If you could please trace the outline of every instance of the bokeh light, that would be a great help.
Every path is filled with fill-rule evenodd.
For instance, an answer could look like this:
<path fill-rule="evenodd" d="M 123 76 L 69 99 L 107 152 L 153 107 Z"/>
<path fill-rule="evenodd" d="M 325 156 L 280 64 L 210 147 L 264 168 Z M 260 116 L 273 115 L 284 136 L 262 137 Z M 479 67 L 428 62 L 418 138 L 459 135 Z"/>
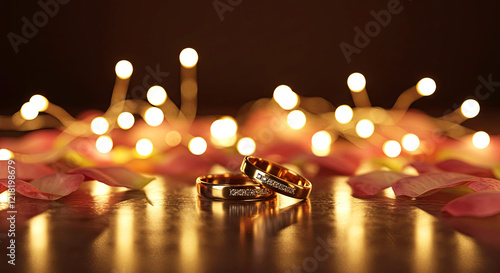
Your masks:
<path fill-rule="evenodd" d="M 0 150 L 0 160 L 9 160 L 13 158 L 13 153 L 7 149 L 3 148 L 1 149 Z"/>
<path fill-rule="evenodd" d="M 165 102 L 167 98 L 167 94 L 164 88 L 160 86 L 155 85 L 150 88 L 147 93 L 147 99 L 150 104 L 157 106 L 161 105 Z"/>
<path fill-rule="evenodd" d="M 417 135 L 409 133 L 404 135 L 401 142 L 404 149 L 408 151 L 414 151 L 418 149 L 420 145 L 420 140 Z"/>
<path fill-rule="evenodd" d="M 422 79 L 417 83 L 416 88 L 418 93 L 422 96 L 429 96 L 433 94 L 435 92 L 436 88 L 436 84 L 434 80 L 428 77 Z"/>
<path fill-rule="evenodd" d="M 213 122 L 210 128 L 211 133 L 213 137 L 220 140 L 221 139 L 231 138 L 232 137 L 236 134 L 238 127 L 236 121 L 231 117 L 227 116 L 219 119 Z"/>
<path fill-rule="evenodd" d="M 256 145 L 255 141 L 252 138 L 246 137 L 244 138 L 243 138 L 238 141 L 237 148 L 238 152 L 242 155 L 250 155 L 254 153 L 256 149 Z"/>
<path fill-rule="evenodd" d="M 180 133 L 176 131 L 170 131 L 166 134 L 165 138 L 166 144 L 172 147 L 179 145 L 181 143 L 182 137 Z"/>
<path fill-rule="evenodd" d="M 356 125 L 356 133 L 362 138 L 369 138 L 374 132 L 374 125 L 371 121 L 366 119 L 361 119 Z"/>
<path fill-rule="evenodd" d="M 107 153 L 110 152 L 113 147 L 113 143 L 112 139 L 108 136 L 100 136 L 96 141 L 96 148 L 99 152 L 103 153 Z"/>
<path fill-rule="evenodd" d="M 386 141 L 383 146 L 383 152 L 389 157 L 394 158 L 401 154 L 401 146 L 397 141 L 393 140 L 388 140 L 390 141 Z"/>
<path fill-rule="evenodd" d="M 191 68 L 195 66 L 197 64 L 198 60 L 198 55 L 196 51 L 192 48 L 186 48 L 182 50 L 179 56 L 179 59 L 182 66 L 186 68 Z"/>
<path fill-rule="evenodd" d="M 461 106 L 461 111 L 463 115 L 464 116 L 468 118 L 473 118 L 477 116 L 479 114 L 480 110 L 480 106 L 478 102 L 476 100 L 472 99 L 467 99 L 469 100 L 464 101 L 462 105 Z"/>
<path fill-rule="evenodd" d="M 483 149 L 489 146 L 490 141 L 490 137 L 487 133 L 483 131 L 479 131 L 474 134 L 472 138 L 472 142 L 475 147 L 479 149 Z"/>
<path fill-rule="evenodd" d="M 346 124 L 350 122 L 352 120 L 353 116 L 353 111 L 351 107 L 347 105 L 340 105 L 335 111 L 335 117 L 338 122 L 342 124 Z"/>
<path fill-rule="evenodd" d="M 20 113 L 23 119 L 28 120 L 32 120 L 36 118 L 38 116 L 39 112 L 33 104 L 34 103 L 28 102 L 27 102 L 23 104 L 20 110 Z"/>
<path fill-rule="evenodd" d="M 49 103 L 47 99 L 44 96 L 37 94 L 31 97 L 29 101 L 34 108 L 38 111 L 41 112 L 45 111 L 48 107 Z"/>
<path fill-rule="evenodd" d="M 144 119 L 148 125 L 155 127 L 161 125 L 164 119 L 164 114 L 162 110 L 156 107 L 151 107 L 145 112 L 144 117 Z"/>
<path fill-rule="evenodd" d="M 118 77 L 122 79 L 129 79 L 133 72 L 133 67 L 131 63 L 129 61 L 125 60 L 122 60 L 118 62 L 115 67 L 115 72 Z"/>
<path fill-rule="evenodd" d="M 107 132 L 109 128 L 109 124 L 107 120 L 103 117 L 95 117 L 91 123 L 91 129 L 95 134 L 100 135 L 101 135 Z"/>
<path fill-rule="evenodd" d="M 289 126 L 293 129 L 297 130 L 302 128 L 305 126 L 306 122 L 306 117 L 304 113 L 302 111 L 298 110 L 294 110 L 289 113 L 287 117 L 287 122 Z"/>
<path fill-rule="evenodd" d="M 312 140 L 311 138 L 312 147 L 318 150 L 324 150 L 329 148 L 332 142 L 332 138 L 330 134 L 328 132 L 324 131 L 319 131 L 313 135 Z"/>
<path fill-rule="evenodd" d="M 201 137 L 195 137 L 191 139 L 188 145 L 189 150 L 195 155 L 202 155 L 207 149 L 207 142 Z"/>
<path fill-rule="evenodd" d="M 136 142 L 136 152 L 141 156 L 146 157 L 150 155 L 153 151 L 153 146 L 152 142 L 148 139 L 147 138 L 143 138 Z"/>
<path fill-rule="evenodd" d="M 117 119 L 118 126 L 122 129 L 126 130 L 131 128 L 134 124 L 135 123 L 135 119 L 133 115 L 129 112 L 121 112 Z"/>
<path fill-rule="evenodd" d="M 288 86 L 286 85 L 281 85 L 277 87 L 276 87 L 273 94 L 273 98 L 283 109 L 288 110 L 292 109 L 298 105 L 299 99 L 298 95 Z"/>
<path fill-rule="evenodd" d="M 359 92 L 365 89 L 366 84 L 366 80 L 364 76 L 360 73 L 356 72 L 350 75 L 347 80 L 347 84 L 349 89 L 354 92 Z"/>

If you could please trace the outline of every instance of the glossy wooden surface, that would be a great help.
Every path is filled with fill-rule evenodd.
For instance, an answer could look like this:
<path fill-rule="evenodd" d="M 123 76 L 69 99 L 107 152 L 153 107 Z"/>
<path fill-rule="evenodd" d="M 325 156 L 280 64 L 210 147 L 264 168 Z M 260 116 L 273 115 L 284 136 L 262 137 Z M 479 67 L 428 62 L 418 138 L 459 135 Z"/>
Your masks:
<path fill-rule="evenodd" d="M 0 246 L 1 259 L 0 272 L 255 272 L 500 272 L 500 216 L 481 219 L 444 217 L 438 209 L 450 198 L 449 193 L 439 193 L 431 198 L 414 200 L 408 199 L 394 199 L 388 191 L 377 197 L 369 199 L 353 198 L 345 178 L 326 178 L 313 181 L 313 190 L 309 200 L 297 203 L 294 199 L 284 198 L 258 202 L 224 202 L 201 199 L 196 194 L 195 182 L 166 178 L 159 178 L 146 187 L 144 191 L 130 191 L 120 188 L 112 188 L 96 182 L 83 183 L 77 192 L 57 201 L 50 202 L 17 197 L 16 266 L 9 266 L 6 261 L 6 234 L 7 229 L 5 203 L 1 203 Z"/>

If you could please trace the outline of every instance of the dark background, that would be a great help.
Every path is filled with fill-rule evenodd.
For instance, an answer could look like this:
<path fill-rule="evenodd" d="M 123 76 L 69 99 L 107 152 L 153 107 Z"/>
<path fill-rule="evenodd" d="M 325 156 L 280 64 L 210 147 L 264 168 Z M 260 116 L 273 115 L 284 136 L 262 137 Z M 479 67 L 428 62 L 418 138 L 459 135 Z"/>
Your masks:
<path fill-rule="evenodd" d="M 33 94 L 40 93 L 75 114 L 89 108 L 105 110 L 109 103 L 115 78 L 114 67 L 117 61 L 125 58 L 135 65 L 130 87 L 141 85 L 146 72 L 145 67 L 159 65 L 161 71 L 171 73 L 161 84 L 175 102 L 179 102 L 179 71 L 178 54 L 185 47 L 195 47 L 200 57 L 198 67 L 200 114 L 232 114 L 247 101 L 270 96 L 277 85 L 286 84 L 299 94 L 305 96 L 323 96 L 335 105 L 353 103 L 346 84 L 347 75 L 356 71 L 362 72 L 367 79 L 367 89 L 373 104 L 391 108 L 399 94 L 425 76 L 434 78 L 438 86 L 435 95 L 416 102 L 413 107 L 430 111 L 438 116 L 448 109 L 458 107 L 466 97 L 473 96 L 480 75 L 487 77 L 490 73 L 494 81 L 500 82 L 499 55 L 500 30 L 498 16 L 500 10 L 494 1 L 399 1 L 403 12 L 392 16 L 390 24 L 382 29 L 359 54 L 353 54 L 351 64 L 346 61 L 339 46 L 342 41 L 354 46 L 354 27 L 364 28 L 367 23 L 374 20 L 369 11 L 387 9 L 388 1 L 309 1 L 219 0 L 227 5 L 236 4 L 231 11 L 225 11 L 221 22 L 212 1 L 168 1 L 150 0 L 72 1 L 59 7 L 58 13 L 48 21 L 28 43 L 19 45 L 19 53 L 15 53 L 7 37 L 9 31 L 21 35 L 23 15 L 33 22 L 33 15 L 43 9 L 34 1 L 2 0 L 0 6 L 2 14 L 1 67 L 0 87 L 1 91 L 0 114 L 12 114 Z M 499 92 L 495 90 L 488 99 L 479 101 L 484 111 L 477 118 L 484 119 L 499 106 Z"/>

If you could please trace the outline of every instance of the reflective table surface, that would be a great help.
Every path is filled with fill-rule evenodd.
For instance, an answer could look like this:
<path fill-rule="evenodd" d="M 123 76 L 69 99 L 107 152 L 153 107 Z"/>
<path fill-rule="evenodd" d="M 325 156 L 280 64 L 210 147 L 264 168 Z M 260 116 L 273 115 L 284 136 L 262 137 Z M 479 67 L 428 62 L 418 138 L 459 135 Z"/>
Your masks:
<path fill-rule="evenodd" d="M 56 201 L 40 201 L 16 195 L 16 266 L 7 265 L 8 230 L 7 207 L 4 197 L 0 205 L 0 249 L 1 257 L 0 272 L 268 272 L 500 272 L 500 215 L 481 219 L 462 217 L 454 218 L 440 214 L 440 207 L 452 198 L 451 193 L 441 192 L 427 198 L 415 199 L 395 198 L 389 190 L 372 199 L 353 198 L 345 177 L 314 179 L 310 199 L 299 202 L 294 199 L 279 196 L 275 199 L 253 202 L 234 202 L 212 201 L 198 197 L 194 180 L 158 178 L 141 191 L 132 191 L 121 188 L 112 188 L 97 182 L 84 182 L 78 191 Z"/>

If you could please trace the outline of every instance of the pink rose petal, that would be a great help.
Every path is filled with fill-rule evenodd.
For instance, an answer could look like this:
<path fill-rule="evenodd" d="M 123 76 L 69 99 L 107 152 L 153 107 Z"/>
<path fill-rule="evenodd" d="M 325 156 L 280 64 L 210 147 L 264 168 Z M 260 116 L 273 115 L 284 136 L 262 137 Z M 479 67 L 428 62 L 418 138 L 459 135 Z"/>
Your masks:
<path fill-rule="evenodd" d="M 408 175 L 400 173 L 388 171 L 375 171 L 370 173 L 365 174 L 351 177 L 347 182 L 351 187 L 353 191 L 353 196 L 372 196 L 378 193 L 384 189 L 390 186 L 397 181 L 403 178 L 408 176 Z"/>
<path fill-rule="evenodd" d="M 20 161 L 16 161 L 16 163 L 12 165 L 8 165 L 8 161 L 0 161 L 0 178 L 7 178 L 9 174 L 8 173 L 8 166 L 14 167 L 15 174 L 15 178 L 22 180 L 29 181 L 48 175 L 55 173 L 53 169 L 46 165 L 42 164 L 35 164 L 25 163 Z"/>
<path fill-rule="evenodd" d="M 435 166 L 435 164 L 427 162 L 421 161 L 416 161 L 409 164 L 409 165 L 415 168 L 419 174 L 434 172 L 438 172 L 441 171 L 440 169 Z"/>
<path fill-rule="evenodd" d="M 436 164 L 436 167 L 442 170 L 442 171 L 459 173 L 466 174 L 474 176 L 487 177 L 495 177 L 493 173 L 492 169 L 487 168 L 470 164 L 466 162 L 460 160 L 454 159 L 449 159 Z"/>
<path fill-rule="evenodd" d="M 134 189 L 141 189 L 155 178 L 148 178 L 138 174 L 125 167 L 115 166 L 117 167 L 87 167 L 77 168 L 70 171 L 67 173 L 74 174 L 81 174 L 85 176 L 85 180 L 96 180 L 101 182 L 110 186 L 122 187 L 126 187 Z"/>
<path fill-rule="evenodd" d="M 16 179 L 15 190 L 19 193 L 27 197 L 45 200 L 55 200 L 68 195 L 77 190 L 79 186 L 84 180 L 84 176 L 79 174 L 54 174 L 46 176 L 34 180 L 30 183 L 25 181 Z M 0 179 L 0 182 L 4 187 L 8 187 L 8 179 Z"/>
<path fill-rule="evenodd" d="M 468 175 L 455 173 L 441 172 L 439 173 L 431 173 L 423 174 L 419 176 L 402 178 L 394 183 L 392 187 L 396 196 L 401 196 L 403 195 L 411 197 L 417 197 L 425 194 L 429 194 L 433 191 L 444 188 L 456 187 L 465 184 L 469 180 L 475 178 Z"/>
<path fill-rule="evenodd" d="M 500 180 L 495 179 L 491 178 L 485 178 L 477 177 L 479 178 L 468 179 L 467 182 L 468 182 L 467 187 L 477 192 L 482 191 L 492 191 L 490 190 L 496 191 L 500 191 Z"/>
<path fill-rule="evenodd" d="M 463 216 L 482 217 L 486 217 L 494 215 L 500 213 L 500 191 L 485 191 L 468 194 L 463 196 L 455 199 L 445 205 L 442 209 L 443 212 L 446 212 L 454 216 Z"/>

